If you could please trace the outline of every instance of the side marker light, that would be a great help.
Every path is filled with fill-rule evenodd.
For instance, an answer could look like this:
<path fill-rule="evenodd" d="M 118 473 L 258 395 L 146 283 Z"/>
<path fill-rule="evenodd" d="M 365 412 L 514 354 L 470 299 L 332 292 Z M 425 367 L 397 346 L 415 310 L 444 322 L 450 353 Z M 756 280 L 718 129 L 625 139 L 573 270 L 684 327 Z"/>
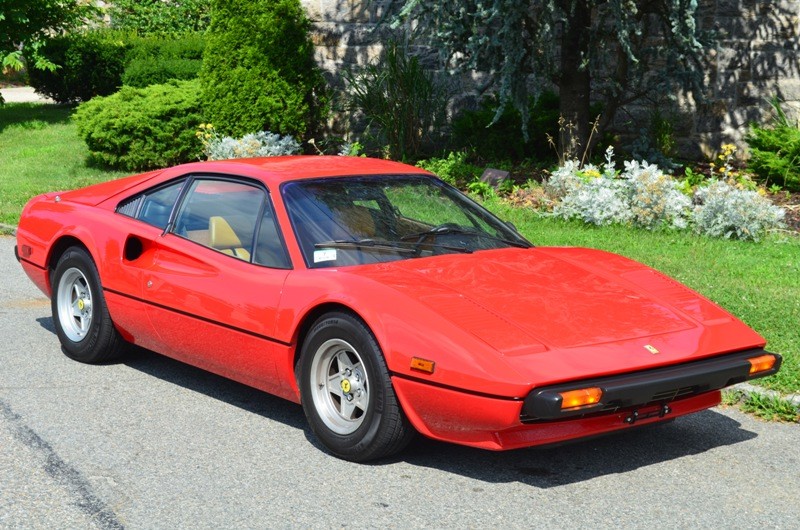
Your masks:
<path fill-rule="evenodd" d="M 775 356 L 767 354 L 752 358 L 749 358 L 748 361 L 750 364 L 749 375 L 753 375 L 762 372 L 767 371 L 772 369 L 775 364 L 776 360 Z"/>
<path fill-rule="evenodd" d="M 562 397 L 561 408 L 563 410 L 572 409 L 592 405 L 599 403 L 603 394 L 602 388 L 594 387 L 587 388 L 561 392 L 558 394 Z"/>
<path fill-rule="evenodd" d="M 424 359 L 416 357 L 412 357 L 411 362 L 410 368 L 413 370 L 420 371 L 429 374 L 434 374 L 435 365 L 434 361 Z"/>

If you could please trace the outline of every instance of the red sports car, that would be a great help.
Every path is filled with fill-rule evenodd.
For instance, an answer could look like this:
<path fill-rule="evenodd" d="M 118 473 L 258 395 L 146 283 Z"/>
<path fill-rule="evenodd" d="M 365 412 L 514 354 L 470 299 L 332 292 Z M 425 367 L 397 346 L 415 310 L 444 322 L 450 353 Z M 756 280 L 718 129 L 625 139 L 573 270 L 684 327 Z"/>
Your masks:
<path fill-rule="evenodd" d="M 20 218 L 16 255 L 28 275 L 52 301 L 53 319 L 64 353 L 77 361 L 95 363 L 114 359 L 130 342 L 302 404 L 313 431 L 332 454 L 357 462 L 398 453 L 416 432 L 438 440 L 497 450 L 555 443 L 670 419 L 717 405 L 724 386 L 776 373 L 782 357 L 765 351 L 763 338 L 717 305 L 659 272 L 624 257 L 592 249 L 534 247 L 512 227 L 426 171 L 410 166 L 372 158 L 290 157 L 195 163 L 116 180 L 75 191 L 43 194 L 29 201 Z"/>

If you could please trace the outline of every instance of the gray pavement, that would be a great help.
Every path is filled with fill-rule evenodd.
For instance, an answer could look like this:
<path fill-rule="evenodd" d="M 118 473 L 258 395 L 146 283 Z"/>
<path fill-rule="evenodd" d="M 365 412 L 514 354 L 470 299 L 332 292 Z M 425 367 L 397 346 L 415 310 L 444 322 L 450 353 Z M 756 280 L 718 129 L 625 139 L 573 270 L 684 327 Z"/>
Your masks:
<path fill-rule="evenodd" d="M 26 86 L 24 87 L 10 87 L 0 89 L 0 91 L 6 103 L 24 103 L 28 102 L 45 103 L 54 103 L 52 99 L 40 95 L 35 92 L 33 87 Z"/>
<path fill-rule="evenodd" d="M 0 236 L 0 476 L 0 528 L 257 528 L 330 527 L 691 528 L 797 528 L 800 520 L 800 425 L 763 422 L 732 409 L 713 409 L 657 427 L 556 448 L 493 453 L 419 439 L 394 460 L 371 465 L 350 464 L 331 457 L 314 445 L 300 407 L 146 351 L 137 351 L 121 363 L 98 366 L 81 365 L 61 355 L 52 324 L 48 300 L 25 278 L 13 256 L 13 239 Z"/>

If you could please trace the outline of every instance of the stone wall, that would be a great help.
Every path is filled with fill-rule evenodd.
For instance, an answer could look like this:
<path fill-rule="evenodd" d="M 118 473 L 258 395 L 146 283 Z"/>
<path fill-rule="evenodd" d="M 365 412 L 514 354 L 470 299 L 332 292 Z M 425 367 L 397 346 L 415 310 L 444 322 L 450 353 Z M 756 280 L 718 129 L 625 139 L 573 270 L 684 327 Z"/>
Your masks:
<path fill-rule="evenodd" d="M 709 52 L 710 67 L 706 75 L 707 91 L 703 100 L 679 98 L 677 108 L 673 109 L 679 156 L 690 158 L 711 157 L 722 143 L 732 142 L 740 146 L 739 152 L 745 154 L 746 145 L 743 140 L 749 123 L 766 121 L 772 112 L 767 100 L 775 96 L 785 101 L 784 107 L 794 118 L 800 115 L 800 0 L 700 0 L 700 29 L 714 31 L 716 44 Z M 379 26 L 380 35 L 373 32 L 392 0 L 301 0 L 315 28 L 312 37 L 317 48 L 317 61 L 334 82 L 338 79 L 337 72 L 352 65 L 365 63 L 379 55 L 386 29 Z M 640 105 L 630 109 L 629 115 L 640 121 L 645 120 L 652 107 Z M 643 123 L 628 123 L 628 131 L 636 131 Z"/>
<path fill-rule="evenodd" d="M 386 14 L 386 10 L 391 1 L 373 0 L 300 0 L 314 26 L 312 39 L 316 47 L 316 59 L 321 68 L 334 80 L 338 79 L 338 72 L 354 65 L 363 65 L 379 56 L 381 49 L 381 39 L 386 36 L 386 28 L 378 28 L 378 23 Z"/>
<path fill-rule="evenodd" d="M 724 142 L 732 142 L 745 148 L 743 138 L 750 122 L 765 122 L 772 115 L 768 100 L 776 96 L 785 101 L 784 108 L 793 118 L 800 115 L 800 15 L 800 1 L 794 0 L 763 1 L 759 0 L 701 0 L 701 28 L 716 31 L 716 46 L 710 53 L 711 66 L 707 74 L 707 102 L 687 106 L 694 117 L 690 136 L 684 140 L 699 146 L 706 156 Z"/>

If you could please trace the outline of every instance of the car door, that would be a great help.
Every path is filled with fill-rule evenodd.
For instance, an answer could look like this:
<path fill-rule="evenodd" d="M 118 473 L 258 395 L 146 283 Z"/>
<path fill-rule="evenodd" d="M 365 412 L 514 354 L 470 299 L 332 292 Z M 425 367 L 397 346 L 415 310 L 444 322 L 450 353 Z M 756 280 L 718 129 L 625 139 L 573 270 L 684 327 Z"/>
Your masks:
<path fill-rule="evenodd" d="M 150 265 L 142 272 L 142 292 L 148 308 L 148 315 L 160 343 L 159 350 L 166 355 L 274 393 L 281 385 L 276 378 L 274 355 L 276 316 L 283 284 L 288 274 L 290 265 L 266 188 L 246 180 L 208 176 L 190 178 L 163 236 L 157 240 L 157 250 Z"/>

